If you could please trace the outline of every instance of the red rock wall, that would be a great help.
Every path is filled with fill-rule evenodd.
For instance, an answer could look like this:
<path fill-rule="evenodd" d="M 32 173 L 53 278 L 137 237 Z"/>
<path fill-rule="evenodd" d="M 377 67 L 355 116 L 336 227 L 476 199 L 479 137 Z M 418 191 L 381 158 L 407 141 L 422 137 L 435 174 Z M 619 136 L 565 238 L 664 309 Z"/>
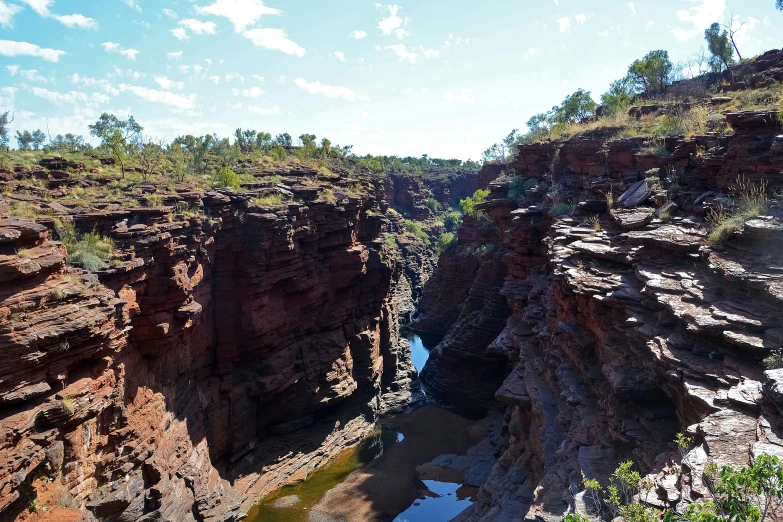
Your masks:
<path fill-rule="evenodd" d="M 583 478 L 596 478 L 605 483 L 619 461 L 629 459 L 656 483 L 651 498 L 656 507 L 681 507 L 710 495 L 701 478 L 708 461 L 746 465 L 754 455 L 762 452 L 783 456 L 781 390 L 783 371 L 766 371 L 761 360 L 782 347 L 783 277 L 777 267 L 783 255 L 783 207 L 773 201 L 767 218 L 752 220 L 722 247 L 708 244 L 704 216 L 741 176 L 777 187 L 783 186 L 783 159 L 775 126 L 762 126 L 768 114 L 735 115 L 734 136 L 666 140 L 671 158 L 650 157 L 641 152 L 643 140 L 630 139 L 608 142 L 602 137 L 582 137 L 562 143 L 522 146 L 515 165 L 516 175 L 539 180 L 539 186 L 517 200 L 506 199 L 504 182 L 492 182 L 490 201 L 484 206 L 498 230 L 482 237 L 486 242 L 499 233 L 506 276 L 501 291 L 511 312 L 499 336 L 466 350 L 445 340 L 436 350 L 423 376 L 438 372 L 444 361 L 466 373 L 478 360 L 503 353 L 507 361 L 505 382 L 494 391 L 495 400 L 506 409 L 505 439 L 495 447 L 498 460 L 476 503 L 457 519 L 461 521 L 535 520 L 560 521 L 567 512 L 590 513 L 580 485 Z M 669 195 L 678 206 L 671 219 L 635 218 L 632 210 L 607 210 L 603 192 L 614 190 L 615 198 L 655 166 L 665 171 L 673 164 L 680 177 Z M 548 215 L 554 186 L 562 199 L 580 205 L 573 217 L 556 221 Z M 672 442 L 679 431 L 695 438 L 689 453 L 682 460 Z M 495 302 L 489 299 L 477 315 L 494 316 Z M 647 205 L 666 200 L 654 190 Z M 445 339 L 461 335 L 459 320 Z M 599 230 L 588 218 L 598 214 Z M 462 397 L 468 406 L 477 401 L 472 397 Z M 435 273 L 431 285 L 446 277 Z M 677 473 L 678 465 L 685 470 L 681 480 Z"/>
<path fill-rule="evenodd" d="M 406 406 L 416 385 L 407 343 L 399 338 L 400 310 L 424 281 L 408 282 L 405 272 L 428 266 L 429 250 L 411 243 L 404 252 L 383 242 L 379 234 L 392 226 L 373 197 L 352 196 L 338 206 L 316 202 L 306 190 L 290 205 L 264 210 L 245 207 L 245 197 L 217 194 L 184 194 L 180 199 L 202 207 L 208 216 L 166 223 L 166 210 L 144 209 L 78 217 L 77 227 L 112 234 L 124 260 L 98 277 L 64 267 L 64 250 L 43 227 L 22 219 L 0 217 L 0 340 L 7 354 L 0 363 L 0 520 L 70 516 L 75 520 L 87 514 L 102 520 L 235 520 L 258 498 L 288 480 L 299 478 L 363 435 L 381 411 Z M 392 291 L 402 279 L 415 291 L 399 296 Z M 33 499 L 48 512 L 28 513 L 28 503 Z"/>

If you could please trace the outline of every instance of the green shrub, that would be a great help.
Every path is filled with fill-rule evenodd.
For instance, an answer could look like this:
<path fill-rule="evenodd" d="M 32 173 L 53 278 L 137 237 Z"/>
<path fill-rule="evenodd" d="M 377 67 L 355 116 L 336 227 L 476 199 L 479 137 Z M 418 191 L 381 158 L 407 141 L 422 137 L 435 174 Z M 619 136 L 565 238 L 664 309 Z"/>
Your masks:
<path fill-rule="evenodd" d="M 234 190 L 238 189 L 240 186 L 240 178 L 238 174 L 228 167 L 223 167 L 214 175 L 214 184 L 218 186 Z"/>
<path fill-rule="evenodd" d="M 336 196 L 334 192 L 331 188 L 324 188 L 320 193 L 320 197 L 325 201 L 333 205 L 336 204 L 337 200 Z"/>
<path fill-rule="evenodd" d="M 84 235 L 79 241 L 74 241 L 72 237 L 67 241 L 63 240 L 68 252 L 69 262 L 74 265 L 79 266 L 88 271 L 94 272 L 103 268 L 106 266 L 106 261 L 110 259 L 114 251 L 114 246 L 113 241 L 109 238 L 103 237 L 94 231 Z"/>
<path fill-rule="evenodd" d="M 422 229 L 421 224 L 415 221 L 411 220 L 406 220 L 405 222 L 407 231 L 412 234 L 416 237 L 424 241 L 429 244 L 429 237 L 427 233 Z"/>
<path fill-rule="evenodd" d="M 397 242 L 396 237 L 392 234 L 388 234 L 390 235 L 387 235 L 384 241 L 384 243 L 390 246 L 397 246 Z"/>
<path fill-rule="evenodd" d="M 24 217 L 34 219 L 44 213 L 40 208 L 28 202 L 13 202 L 8 213 L 9 216 Z"/>
<path fill-rule="evenodd" d="M 565 516 L 564 522 L 590 522 L 589 518 L 586 517 L 582 515 L 572 513 Z"/>
<path fill-rule="evenodd" d="M 490 192 L 487 190 L 478 189 L 473 196 L 461 200 L 460 203 L 466 215 L 476 218 L 480 215 L 480 210 L 476 208 L 477 205 L 485 203 Z"/>
<path fill-rule="evenodd" d="M 442 210 L 442 206 L 436 199 L 432 198 L 428 198 L 426 202 L 427 207 L 431 210 L 435 212 L 438 212 Z"/>
<path fill-rule="evenodd" d="M 462 219 L 461 212 L 453 211 L 446 214 L 443 218 L 443 223 L 446 231 L 450 232 L 454 232 L 460 227 Z"/>
<path fill-rule="evenodd" d="M 449 251 L 456 247 L 458 241 L 457 237 L 454 233 L 450 232 L 445 232 L 439 236 L 436 245 L 436 253 L 439 254 L 445 251 Z"/>
<path fill-rule="evenodd" d="M 538 186 L 538 180 L 534 179 L 527 179 L 518 176 L 511 179 L 509 186 L 507 196 L 515 199 L 525 195 L 528 190 Z"/>
<path fill-rule="evenodd" d="M 566 216 L 570 216 L 575 210 L 576 206 L 572 204 L 561 202 L 556 202 L 551 206 L 549 213 L 552 218 L 558 219 Z"/>

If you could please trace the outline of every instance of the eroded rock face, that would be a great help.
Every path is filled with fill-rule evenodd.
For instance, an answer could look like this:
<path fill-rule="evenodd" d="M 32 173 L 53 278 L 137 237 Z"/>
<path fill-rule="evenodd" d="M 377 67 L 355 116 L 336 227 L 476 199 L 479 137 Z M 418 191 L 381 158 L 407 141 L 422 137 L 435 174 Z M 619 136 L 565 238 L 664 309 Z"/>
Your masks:
<path fill-rule="evenodd" d="M 760 452 L 783 456 L 780 371 L 765 371 L 763 359 L 781 348 L 782 274 L 780 268 L 783 209 L 773 204 L 767 216 L 751 220 L 723 246 L 708 243 L 704 208 L 714 208 L 740 176 L 776 187 L 783 185 L 783 157 L 775 150 L 777 128 L 753 124 L 767 116 L 741 115 L 734 137 L 666 140 L 672 156 L 664 161 L 641 153 L 642 140 L 628 139 L 607 142 L 604 136 L 580 137 L 564 143 L 521 146 L 514 167 L 518 176 L 538 180 L 538 188 L 513 201 L 492 183 L 490 200 L 483 206 L 496 227 L 482 231 L 465 222 L 471 241 L 486 241 L 502 249 L 505 268 L 500 294 L 507 299 L 508 318 L 498 336 L 475 341 L 468 351 L 453 340 L 464 334 L 465 303 L 423 372 L 426 383 L 434 373 L 434 384 L 455 367 L 467 373 L 482 359 L 502 354 L 507 362 L 501 386 L 459 375 L 473 393 L 459 396 L 470 407 L 491 391 L 506 413 L 503 443 L 495 445 L 497 460 L 474 505 L 457 519 L 461 521 L 560 521 L 567 512 L 589 512 L 580 484 L 583 478 L 598 478 L 603 484 L 619 462 L 630 459 L 655 482 L 652 505 L 679 509 L 710 495 L 700 478 L 707 463 L 746 465 Z M 665 172 L 667 160 L 679 177 L 669 200 L 650 188 L 629 206 L 617 201 L 609 214 L 603 194 L 612 190 L 616 197 L 635 185 L 638 195 L 647 170 L 659 167 Z M 447 273 L 436 273 L 424 295 L 421 321 L 445 325 L 455 314 L 452 304 L 429 311 L 425 305 L 439 301 L 430 291 L 445 295 L 456 290 L 443 284 L 457 263 L 456 254 L 446 253 L 438 263 Z M 544 196 L 555 189 L 563 200 L 581 204 L 572 218 L 555 219 L 548 214 L 553 201 Z M 672 442 L 679 431 L 694 437 L 693 449 L 682 459 Z M 481 286 L 482 272 L 498 260 L 486 257 L 480 269 L 468 270 L 474 280 L 459 287 Z M 493 299 L 487 299 L 471 317 L 501 316 Z M 686 476 L 678 481 L 677 465 L 686 469 Z M 668 210 L 654 214 L 664 204 Z"/>
<path fill-rule="evenodd" d="M 386 205 L 368 190 L 327 204 L 310 188 L 293 186 L 291 202 L 271 208 L 256 208 L 243 193 L 182 193 L 160 208 L 118 209 L 73 217 L 77 229 L 111 235 L 119 249 L 119 260 L 97 276 L 65 267 L 65 250 L 44 227 L 22 218 L 0 218 L 0 339 L 5 351 L 0 366 L 0 519 L 25 519 L 29 500 L 60 508 L 48 512 L 102 520 L 235 521 L 262 495 L 302 476 L 363 436 L 380 413 L 407 406 L 418 386 L 407 342 L 399 337 L 400 318 L 411 311 L 432 268 L 432 254 L 419 240 L 401 239 L 397 247 L 384 241 L 382 234 L 403 228 L 399 216 L 385 217 Z M 201 209 L 204 215 L 170 221 L 166 217 L 180 201 Z"/>

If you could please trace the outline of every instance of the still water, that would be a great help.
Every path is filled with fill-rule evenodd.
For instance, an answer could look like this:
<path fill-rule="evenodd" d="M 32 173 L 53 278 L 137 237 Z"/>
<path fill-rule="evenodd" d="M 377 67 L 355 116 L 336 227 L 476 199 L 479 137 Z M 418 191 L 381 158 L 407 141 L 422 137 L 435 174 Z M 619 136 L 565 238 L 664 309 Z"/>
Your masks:
<path fill-rule="evenodd" d="M 250 522 L 302 522 L 310 520 L 310 511 L 324 496 L 327 492 L 344 481 L 352 473 L 363 465 L 380 457 L 388 447 L 403 440 L 404 436 L 397 431 L 384 429 L 372 434 L 356 447 L 345 451 L 337 457 L 327 466 L 314 472 L 307 480 L 290 486 L 285 486 L 265 498 L 250 511 L 246 520 Z"/>
<path fill-rule="evenodd" d="M 442 338 L 438 336 L 430 334 L 408 332 L 407 338 L 411 347 L 411 353 L 412 363 L 420 374 L 429 357 L 430 351 L 435 348 Z"/>
<path fill-rule="evenodd" d="M 459 484 L 429 480 L 422 481 L 432 495 L 417 501 L 406 510 L 395 518 L 393 522 L 433 522 L 448 521 L 455 517 L 473 503 L 467 495 L 463 495 L 460 489 L 466 489 Z"/>

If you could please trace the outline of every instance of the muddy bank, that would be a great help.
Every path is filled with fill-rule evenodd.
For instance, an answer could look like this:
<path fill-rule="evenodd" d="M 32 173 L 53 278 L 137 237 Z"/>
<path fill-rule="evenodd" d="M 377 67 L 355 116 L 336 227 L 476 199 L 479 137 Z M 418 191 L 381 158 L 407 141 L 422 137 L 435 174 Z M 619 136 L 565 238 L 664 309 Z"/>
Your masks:
<path fill-rule="evenodd" d="M 284 488 L 263 500 L 248 519 L 258 522 L 309 520 L 322 521 L 361 522 L 368 521 L 387 522 L 408 509 L 418 499 L 426 496 L 427 487 L 419 478 L 416 468 L 429 462 L 444 454 L 465 454 L 476 442 L 474 422 L 434 404 L 427 404 L 407 414 L 386 417 L 381 421 L 384 437 L 380 456 L 362 465 L 367 456 L 359 454 L 367 448 L 343 454 L 324 470 L 315 473 L 304 483 Z"/>

